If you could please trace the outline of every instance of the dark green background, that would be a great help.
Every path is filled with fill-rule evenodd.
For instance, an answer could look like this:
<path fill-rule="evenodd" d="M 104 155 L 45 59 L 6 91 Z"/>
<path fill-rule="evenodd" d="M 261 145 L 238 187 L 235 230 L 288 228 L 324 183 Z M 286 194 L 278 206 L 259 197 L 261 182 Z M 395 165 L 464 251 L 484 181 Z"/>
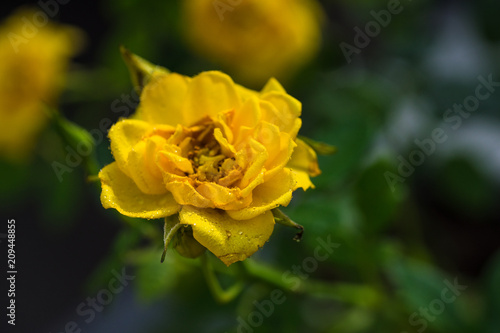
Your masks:
<path fill-rule="evenodd" d="M 498 332 L 500 328 L 500 213 L 498 209 L 500 186 L 500 92 L 495 92 L 455 130 L 442 119 L 446 110 L 475 92 L 479 75 L 499 80 L 500 31 L 498 27 L 499 3 L 493 0 L 471 1 L 401 1 L 403 8 L 348 64 L 338 44 L 355 42 L 355 27 L 364 28 L 373 18 L 370 12 L 386 9 L 388 1 L 321 1 L 327 15 L 320 54 L 284 88 L 303 103 L 303 127 L 300 134 L 338 146 L 338 154 L 320 157 L 321 175 L 313 180 L 317 189 L 303 193 L 299 190 L 285 212 L 306 229 L 302 243 L 292 242 L 294 231 L 278 225 L 268 244 L 252 258 L 283 273 L 312 255 L 320 237 L 328 237 L 341 246 L 307 278 L 327 282 L 364 284 L 383 296 L 379 302 L 364 307 L 333 300 L 323 295 L 285 294 L 286 298 L 255 332 L 419 332 Z M 59 183 L 50 163 L 65 161 L 65 145 L 52 125 L 41 134 L 33 160 L 26 166 L 0 161 L 2 229 L 5 234 L 7 219 L 16 218 L 16 243 L 18 270 L 17 324 L 13 332 L 63 332 L 67 322 L 74 321 L 85 332 L 234 332 L 238 317 L 246 319 L 256 309 L 252 303 L 265 301 L 276 287 L 257 281 L 248 284 L 240 297 L 228 304 L 218 305 L 209 293 L 199 268 L 169 252 L 167 262 L 160 265 L 162 221 L 121 220 L 115 213 L 101 208 L 98 188 L 86 182 L 83 167 L 65 174 Z M 118 49 L 121 44 L 152 62 L 188 76 L 218 67 L 192 53 L 183 41 L 178 1 L 113 0 L 97 2 L 73 0 L 61 6 L 55 20 L 82 28 L 88 35 L 86 48 L 74 61 L 59 109 L 66 117 L 88 130 L 98 129 L 101 119 L 117 120 L 122 113 L 113 111 L 113 102 L 131 94 L 132 86 Z M 384 177 L 385 172 L 398 173 L 399 155 L 406 159 L 419 148 L 414 141 L 428 139 L 435 128 L 442 128 L 448 136 L 393 192 Z M 88 323 L 76 311 L 78 305 L 107 287 L 115 271 L 124 269 L 136 278 Z M 447 279 L 468 287 L 434 319 L 412 325 L 409 316 L 441 297 Z M 96 150 L 101 167 L 111 161 L 108 140 L 101 141 Z M 19 3 L 2 4 L 2 16 L 6 17 Z M 371 297 L 367 294 L 359 294 L 359 301 Z M 7 253 L 3 239 L 0 248 Z"/>

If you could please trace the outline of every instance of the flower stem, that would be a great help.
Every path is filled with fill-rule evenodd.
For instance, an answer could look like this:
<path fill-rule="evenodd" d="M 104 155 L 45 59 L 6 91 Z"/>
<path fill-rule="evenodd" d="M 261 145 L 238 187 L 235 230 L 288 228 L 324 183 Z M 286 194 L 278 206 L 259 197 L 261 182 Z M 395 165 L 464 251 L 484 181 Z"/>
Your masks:
<path fill-rule="evenodd" d="M 242 281 L 240 280 L 226 290 L 222 288 L 219 282 L 212 266 L 210 262 L 207 254 L 206 253 L 201 256 L 201 268 L 208 285 L 209 289 L 216 300 L 220 303 L 227 303 L 237 297 L 243 289 L 244 285 Z"/>
<path fill-rule="evenodd" d="M 300 278 L 298 275 L 292 280 L 286 277 L 286 272 L 282 273 L 269 266 L 263 265 L 248 259 L 243 262 L 248 277 L 262 281 L 275 286 L 286 291 L 298 294 L 306 294 L 314 297 L 330 299 L 336 300 L 347 303 L 354 304 L 358 306 L 371 308 L 380 303 L 382 297 L 377 290 L 367 285 L 338 282 L 327 282 L 309 278 Z"/>

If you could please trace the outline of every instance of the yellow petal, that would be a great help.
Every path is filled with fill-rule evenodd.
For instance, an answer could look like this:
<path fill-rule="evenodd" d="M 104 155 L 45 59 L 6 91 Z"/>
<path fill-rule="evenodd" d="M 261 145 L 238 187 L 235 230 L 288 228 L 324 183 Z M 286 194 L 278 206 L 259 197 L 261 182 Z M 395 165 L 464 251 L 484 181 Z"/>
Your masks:
<path fill-rule="evenodd" d="M 288 113 L 294 117 L 299 117 L 301 114 L 301 110 L 302 106 L 300 101 L 289 95 L 285 93 L 281 93 L 276 91 L 271 91 L 273 92 L 266 93 L 261 96 L 261 99 L 269 102 L 275 106 L 282 114 Z"/>
<path fill-rule="evenodd" d="M 128 156 L 133 147 L 136 145 L 151 128 L 151 125 L 145 122 L 140 120 L 125 119 L 118 122 L 112 126 L 109 132 L 109 137 L 111 141 L 111 150 L 116 161 L 121 170 L 126 174 L 129 175 L 127 164 Z"/>
<path fill-rule="evenodd" d="M 288 133 L 289 133 L 291 137 L 295 139 L 296 138 L 299 131 L 301 127 L 302 123 L 302 122 L 301 118 L 296 118 L 293 125 Z"/>
<path fill-rule="evenodd" d="M 164 175 L 165 182 L 167 189 L 171 192 L 174 197 L 175 201 L 182 205 L 190 205 L 201 208 L 215 208 L 214 203 L 210 200 L 201 195 L 188 180 L 185 176 L 183 180 L 181 177 L 169 174 Z"/>
<path fill-rule="evenodd" d="M 274 93 L 266 94 L 267 98 L 260 101 L 260 105 L 262 113 L 262 120 L 266 121 L 279 127 L 280 131 L 291 133 L 296 128 L 296 121 L 300 115 L 300 106 L 293 105 L 291 101 L 292 97 L 285 95 Z"/>
<path fill-rule="evenodd" d="M 184 206 L 179 215 L 179 219 L 182 224 L 187 224 L 192 226 L 194 238 L 215 255 L 228 266 L 235 262 L 246 259 L 262 247 L 272 234 L 274 227 L 274 219 L 273 214 L 269 211 L 247 220 L 242 221 L 234 220 L 223 211 L 211 209 L 199 209 L 189 206 Z"/>
<path fill-rule="evenodd" d="M 197 192 L 204 196 L 206 198 L 213 202 L 216 208 L 227 210 L 228 209 L 240 209 L 247 206 L 251 201 L 251 197 L 243 197 L 239 188 L 228 188 L 215 183 L 206 182 L 201 184 L 196 188 Z"/>
<path fill-rule="evenodd" d="M 163 172 L 170 173 L 181 176 L 186 174 L 186 173 L 190 174 L 194 172 L 190 161 L 172 150 L 171 146 L 166 146 L 164 150 L 159 152 L 158 157 L 158 165 Z"/>
<path fill-rule="evenodd" d="M 249 142 L 249 146 L 247 151 L 242 152 L 248 166 L 242 179 L 239 185 L 240 188 L 244 188 L 248 186 L 258 175 L 264 173 L 263 167 L 265 163 L 268 158 L 268 154 L 264 146 L 255 140 L 250 138 Z M 237 156 L 237 162 L 240 156 Z"/>
<path fill-rule="evenodd" d="M 269 157 L 268 162 L 273 159 L 277 155 L 279 154 L 280 148 L 280 133 L 279 129 L 276 125 L 266 122 L 260 122 L 253 134 L 254 139 L 262 144 L 266 149 L 268 153 Z"/>
<path fill-rule="evenodd" d="M 179 145 L 189 136 L 190 132 L 191 131 L 187 128 L 182 126 L 183 125 L 178 124 L 175 128 L 174 132 L 172 133 L 167 142 L 172 145 Z"/>
<path fill-rule="evenodd" d="M 236 130 L 243 126 L 252 128 L 256 126 L 259 122 L 262 116 L 261 113 L 258 99 L 255 97 L 251 97 L 243 104 L 242 108 L 236 111 L 233 119 L 232 126 Z"/>
<path fill-rule="evenodd" d="M 286 93 L 285 89 L 282 86 L 275 78 L 270 78 L 272 79 L 269 79 L 264 87 L 261 91 L 261 94 L 264 94 L 270 92 L 277 92 Z"/>
<path fill-rule="evenodd" d="M 244 148 L 246 146 L 249 139 L 252 135 L 255 129 L 256 128 L 251 128 L 246 126 L 242 126 L 236 131 L 235 136 L 234 146 L 235 146 L 237 151 Z"/>
<path fill-rule="evenodd" d="M 322 173 L 320 169 L 319 169 L 316 152 L 308 145 L 304 141 L 300 139 L 296 139 L 297 146 L 294 150 L 291 158 L 287 165 L 289 167 L 295 170 L 305 172 L 312 177 L 317 176 Z"/>
<path fill-rule="evenodd" d="M 310 188 L 315 188 L 314 184 L 311 181 L 308 173 L 303 171 L 299 171 L 291 168 L 296 184 L 293 190 L 295 190 L 301 187 L 304 191 Z"/>
<path fill-rule="evenodd" d="M 214 137 L 219 144 L 223 154 L 228 157 L 233 157 L 236 153 L 236 152 L 233 146 L 228 141 L 224 136 L 219 128 L 215 128 L 214 131 Z"/>
<path fill-rule="evenodd" d="M 252 194 L 252 192 L 255 188 L 256 187 L 264 182 L 264 172 L 260 172 L 248 185 L 241 190 L 241 195 L 244 197 L 250 197 Z M 240 209 L 238 208 L 233 208 L 236 209 Z"/>
<path fill-rule="evenodd" d="M 253 97 L 257 97 L 258 99 L 259 94 L 257 91 L 249 89 L 240 85 L 236 84 L 235 83 L 235 88 L 242 101 L 243 102 L 244 102 L 248 99 Z"/>
<path fill-rule="evenodd" d="M 293 175 L 290 169 L 284 168 L 273 177 L 255 188 L 252 193 L 253 201 L 248 207 L 240 210 L 227 210 L 228 215 L 237 220 L 243 220 L 255 217 L 269 210 L 281 206 L 287 206 L 292 197 L 292 192 L 296 185 Z"/>
<path fill-rule="evenodd" d="M 141 191 L 147 194 L 163 194 L 167 192 L 167 190 L 163 182 L 163 178 L 156 165 L 156 156 L 158 151 L 167 141 L 161 137 L 155 136 L 146 141 L 142 141 L 135 145 L 133 149 L 130 151 L 127 162 L 128 170 L 130 176 Z"/>
<path fill-rule="evenodd" d="M 178 124 L 187 125 L 183 110 L 186 99 L 190 78 L 176 73 L 168 74 L 156 78 L 148 83 L 141 94 L 141 118 L 153 124 L 166 124 L 174 126 Z"/>
<path fill-rule="evenodd" d="M 204 72 L 193 78 L 189 86 L 187 97 L 187 103 L 184 110 L 184 125 L 192 125 L 206 116 L 210 116 L 214 117 L 221 112 L 239 108 L 241 104 L 240 98 L 236 91 L 234 81 L 227 75 L 217 71 L 211 71 L 209 72 Z"/>
<path fill-rule="evenodd" d="M 272 159 L 269 159 L 265 166 L 267 170 L 265 174 L 265 181 L 272 177 L 284 167 L 286 166 L 289 161 L 296 146 L 296 143 L 291 138 L 289 134 L 285 132 L 281 132 L 278 140 L 279 144 L 279 150 L 275 154 Z"/>
<path fill-rule="evenodd" d="M 230 123 L 230 119 L 232 119 L 234 114 L 234 113 L 233 109 L 229 112 L 220 112 L 214 120 L 213 118 L 215 126 L 220 129 L 224 136 L 231 145 L 233 142 L 234 137 L 232 128 L 227 124 Z"/>
<path fill-rule="evenodd" d="M 101 198 L 101 202 L 104 208 L 112 208 L 116 209 L 122 214 L 127 216 L 150 219 L 154 219 L 169 216 L 179 211 L 180 206 L 169 192 L 162 195 L 150 195 L 142 193 L 132 180 L 121 171 L 116 162 L 113 162 L 102 169 L 99 174 L 102 188 Z"/>

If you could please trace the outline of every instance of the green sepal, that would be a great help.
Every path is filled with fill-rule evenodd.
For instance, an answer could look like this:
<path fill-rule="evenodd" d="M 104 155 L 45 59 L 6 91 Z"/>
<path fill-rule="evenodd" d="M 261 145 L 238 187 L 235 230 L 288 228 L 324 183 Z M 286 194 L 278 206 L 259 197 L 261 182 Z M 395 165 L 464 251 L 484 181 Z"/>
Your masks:
<path fill-rule="evenodd" d="M 129 70 L 131 77 L 132 82 L 137 93 L 140 94 L 142 90 L 151 80 L 153 76 L 164 74 L 168 74 L 171 72 L 169 70 L 161 66 L 155 65 L 144 59 L 136 55 L 131 52 L 126 48 L 124 46 L 120 46 L 120 50 L 123 58 Z"/>
<path fill-rule="evenodd" d="M 330 145 L 326 143 L 318 141 L 316 141 L 307 137 L 299 135 L 298 138 L 305 142 L 308 145 L 318 154 L 321 155 L 331 155 L 335 154 L 338 150 L 336 146 Z"/>
<path fill-rule="evenodd" d="M 182 225 L 179 220 L 178 213 L 167 217 L 165 217 L 164 230 L 164 250 L 162 254 L 161 261 L 163 264 L 169 244 L 172 242 L 172 247 L 182 256 L 188 258 L 197 258 L 205 252 L 206 248 L 201 245 L 193 236 L 192 227 L 187 225 Z"/>
<path fill-rule="evenodd" d="M 278 223 L 282 225 L 295 228 L 299 230 L 293 239 L 298 242 L 302 239 L 303 231 L 304 233 L 304 228 L 302 225 L 298 224 L 290 219 L 290 218 L 279 209 L 275 208 L 276 209 L 272 209 L 272 212 L 276 223 Z"/>
<path fill-rule="evenodd" d="M 191 225 L 183 225 L 178 231 L 173 241 L 173 247 L 180 255 L 184 257 L 193 259 L 198 257 L 205 253 L 206 248 L 202 245 L 193 237 L 193 233 Z"/>
<path fill-rule="evenodd" d="M 172 239 L 180 228 L 182 226 L 179 221 L 178 216 L 177 214 L 174 215 L 165 217 L 164 230 L 164 234 L 163 238 L 164 242 L 164 250 L 161 257 L 161 263 L 165 262 L 164 261 L 168 246 Z"/>

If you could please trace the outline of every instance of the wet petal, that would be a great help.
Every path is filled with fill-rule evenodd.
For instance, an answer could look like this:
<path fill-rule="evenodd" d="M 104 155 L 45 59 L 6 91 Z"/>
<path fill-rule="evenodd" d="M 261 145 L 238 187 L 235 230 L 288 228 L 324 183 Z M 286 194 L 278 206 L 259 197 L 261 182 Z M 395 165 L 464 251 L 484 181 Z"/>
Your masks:
<path fill-rule="evenodd" d="M 234 83 L 228 75 L 215 71 L 204 72 L 193 78 L 189 86 L 187 97 L 187 103 L 184 109 L 184 125 L 191 125 L 207 116 L 215 117 L 218 113 L 229 110 L 239 108 L 241 104 L 240 98 L 236 91 Z"/>
<path fill-rule="evenodd" d="M 248 166 L 241 181 L 239 185 L 240 188 L 244 188 L 248 186 L 258 175 L 264 173 L 263 167 L 265 163 L 268 158 L 268 154 L 264 146 L 252 138 L 249 142 L 249 146 L 247 151 L 243 152 L 243 159 L 247 159 L 245 164 Z M 240 156 L 237 156 L 237 162 Z M 238 163 L 241 165 L 244 163 Z"/>
<path fill-rule="evenodd" d="M 151 195 L 143 193 L 130 178 L 121 171 L 116 162 L 113 162 L 101 170 L 99 174 L 102 188 L 101 198 L 101 202 L 104 208 L 113 208 L 118 210 L 121 214 L 132 217 L 151 219 L 161 218 L 172 215 L 179 211 L 180 206 L 169 192 L 161 195 Z"/>
<path fill-rule="evenodd" d="M 292 133 L 295 129 L 296 125 L 296 121 L 300 115 L 300 102 L 297 106 L 293 101 L 293 98 L 287 95 L 282 96 L 282 94 L 270 93 L 266 95 L 266 99 L 260 100 L 260 106 L 262 113 L 262 120 L 278 126 L 281 131 Z"/>
<path fill-rule="evenodd" d="M 190 174 L 194 172 L 191 162 L 186 158 L 180 155 L 173 150 L 170 146 L 166 146 L 164 150 L 159 152 L 158 157 L 157 164 L 162 171 L 166 173 L 170 173 L 181 176 L 186 174 Z"/>
<path fill-rule="evenodd" d="M 295 190 L 301 187 L 304 191 L 310 188 L 315 188 L 314 184 L 311 181 L 308 173 L 303 171 L 299 171 L 294 169 L 291 169 L 293 174 L 293 176 L 296 182 L 296 184 L 293 190 Z"/>
<path fill-rule="evenodd" d="M 243 197 L 239 188 L 229 188 L 219 185 L 215 183 L 211 183 L 207 182 L 199 185 L 196 189 L 203 196 L 213 202 L 216 208 L 227 210 L 228 209 L 240 209 L 247 206 L 251 201 L 251 197 Z"/>
<path fill-rule="evenodd" d="M 127 162 L 128 169 L 130 176 L 141 191 L 147 194 L 163 194 L 167 192 L 167 190 L 163 182 L 163 178 L 156 165 L 156 155 L 158 151 L 166 142 L 163 138 L 157 137 L 153 137 L 146 141 L 142 141 L 135 145 L 133 149 L 130 151 Z"/>
<path fill-rule="evenodd" d="M 169 174 L 165 174 L 164 177 L 167 189 L 171 192 L 174 197 L 175 201 L 182 205 L 190 205 L 201 208 L 215 208 L 214 203 L 210 200 L 201 195 L 195 188 L 187 179 L 187 177 L 181 178 L 182 177 L 174 176 Z"/>
<path fill-rule="evenodd" d="M 291 139 L 290 135 L 285 132 L 281 132 L 278 140 L 279 144 L 279 148 L 273 157 L 269 159 L 265 166 L 266 166 L 265 181 L 272 177 L 284 167 L 286 166 L 289 161 L 296 146 L 296 143 Z"/>
<path fill-rule="evenodd" d="M 316 152 L 308 145 L 304 141 L 300 139 L 296 139 L 297 146 L 294 150 L 291 158 L 287 165 L 289 167 L 295 170 L 305 172 L 312 177 L 317 176 L 322 173 L 320 169 L 319 169 Z"/>
<path fill-rule="evenodd" d="M 124 119 L 112 126 L 108 134 L 111 142 L 110 144 L 112 153 L 121 170 L 128 175 L 129 175 L 127 164 L 128 155 L 132 149 L 143 137 L 151 128 L 151 125 L 146 122 L 140 120 Z"/>
<path fill-rule="evenodd" d="M 301 110 L 302 106 L 300 101 L 289 95 L 285 93 L 281 93 L 274 91 L 262 95 L 261 98 L 262 100 L 270 102 L 273 105 L 283 114 L 288 113 L 294 118 L 301 116 Z"/>
<path fill-rule="evenodd" d="M 254 139 L 263 145 L 266 149 L 269 156 L 268 162 L 273 159 L 279 154 L 280 150 L 280 133 L 279 129 L 276 125 L 266 122 L 260 122 L 253 134 Z"/>
<path fill-rule="evenodd" d="M 221 130 L 219 128 L 215 128 L 214 131 L 214 137 L 219 144 L 222 152 L 225 156 L 230 157 L 235 156 L 236 152 L 234 148 L 223 135 Z"/>
<path fill-rule="evenodd" d="M 263 246 L 270 236 L 274 228 L 274 218 L 271 212 L 268 211 L 253 218 L 242 221 L 235 220 L 223 211 L 211 209 L 199 209 L 189 206 L 184 206 L 179 215 L 180 222 L 183 224 L 188 224 L 192 226 L 194 238 L 201 244 L 214 254 L 228 266 L 235 262 L 243 260 L 250 256 Z"/>
<path fill-rule="evenodd" d="M 292 197 L 292 192 L 296 185 L 293 175 L 290 169 L 286 168 L 280 171 L 272 178 L 256 187 L 252 193 L 253 201 L 248 207 L 240 210 L 227 210 L 228 215 L 237 220 L 242 220 L 252 218 L 269 210 L 281 206 L 287 206 Z"/>
<path fill-rule="evenodd" d="M 175 73 L 170 74 L 157 77 L 147 84 L 141 95 L 141 117 L 148 122 L 156 124 L 166 124 L 174 126 L 178 124 L 187 125 L 183 110 L 186 99 L 189 84 L 191 78 Z"/>
<path fill-rule="evenodd" d="M 242 126 L 244 126 L 252 128 L 256 126 L 259 122 L 262 116 L 261 113 L 258 99 L 255 97 L 251 97 L 246 101 L 240 109 L 236 110 L 232 123 L 232 127 L 237 130 Z"/>

